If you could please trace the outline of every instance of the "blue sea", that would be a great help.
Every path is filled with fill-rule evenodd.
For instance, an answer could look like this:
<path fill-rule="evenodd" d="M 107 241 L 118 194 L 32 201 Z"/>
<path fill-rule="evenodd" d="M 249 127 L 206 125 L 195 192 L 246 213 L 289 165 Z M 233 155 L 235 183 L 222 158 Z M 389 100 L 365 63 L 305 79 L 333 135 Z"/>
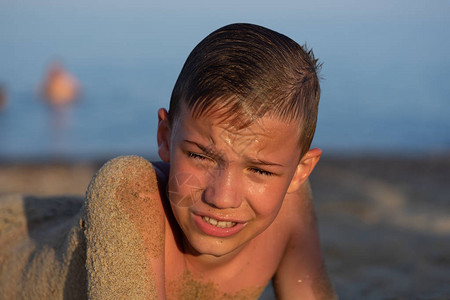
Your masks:
<path fill-rule="evenodd" d="M 0 0 L 0 83 L 6 94 L 7 105 L 0 113 L 0 160 L 73 159 L 107 158 L 122 154 L 137 154 L 156 158 L 156 140 L 157 108 L 168 106 L 172 88 L 187 55 L 200 40 L 212 31 L 226 24 L 237 22 L 256 23 L 284 33 L 301 44 L 306 42 L 323 64 L 321 75 L 322 96 L 314 146 L 322 148 L 325 154 L 395 154 L 422 155 L 450 153 L 450 17 L 450 1 L 440 1 L 299 1 L 228 1 L 218 4 L 200 1 L 158 3 L 154 1 L 71 1 L 41 0 L 8 1 Z M 60 110 L 51 109 L 39 96 L 39 88 L 49 63 L 55 59 L 60 60 L 82 85 L 82 96 L 76 103 Z"/>

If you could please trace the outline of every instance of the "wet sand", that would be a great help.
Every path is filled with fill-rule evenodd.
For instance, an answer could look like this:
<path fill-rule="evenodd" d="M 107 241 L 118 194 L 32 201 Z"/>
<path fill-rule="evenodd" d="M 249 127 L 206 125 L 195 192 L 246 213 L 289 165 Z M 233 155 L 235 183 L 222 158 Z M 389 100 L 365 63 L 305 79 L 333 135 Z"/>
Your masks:
<path fill-rule="evenodd" d="M 321 233 L 322 245 L 330 275 L 341 299 L 450 299 L 450 156 L 413 158 L 377 157 L 325 157 L 321 161 L 311 177 L 311 181 Z M 32 195 L 83 195 L 91 178 L 103 162 L 85 163 L 0 163 L 0 194 L 17 193 Z M 265 293 L 264 299 L 270 299 L 270 293 Z"/>

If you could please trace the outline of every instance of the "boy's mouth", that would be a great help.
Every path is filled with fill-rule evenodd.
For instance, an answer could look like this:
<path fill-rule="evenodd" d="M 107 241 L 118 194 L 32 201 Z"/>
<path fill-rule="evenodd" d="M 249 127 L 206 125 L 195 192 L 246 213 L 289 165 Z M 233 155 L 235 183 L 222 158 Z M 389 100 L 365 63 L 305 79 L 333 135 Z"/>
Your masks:
<path fill-rule="evenodd" d="M 247 224 L 247 222 L 240 222 L 230 221 L 218 220 L 209 216 L 201 215 L 197 214 L 193 214 L 193 220 L 199 230 L 205 234 L 210 236 L 221 237 L 228 237 L 233 235 L 237 233 L 243 229 Z"/>
<path fill-rule="evenodd" d="M 206 216 L 202 216 L 202 219 L 203 221 L 219 228 L 229 228 L 234 226 L 238 223 L 235 222 L 227 221 L 219 221 L 215 219 Z"/>

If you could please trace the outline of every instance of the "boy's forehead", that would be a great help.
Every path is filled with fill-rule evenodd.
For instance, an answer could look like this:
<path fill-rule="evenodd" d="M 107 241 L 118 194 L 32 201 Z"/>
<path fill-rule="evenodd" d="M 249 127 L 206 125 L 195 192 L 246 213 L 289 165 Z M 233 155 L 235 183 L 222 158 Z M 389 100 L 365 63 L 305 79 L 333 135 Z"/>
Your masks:
<path fill-rule="evenodd" d="M 235 148 L 234 151 L 240 151 L 236 147 L 243 149 L 253 148 L 261 150 L 267 148 L 279 148 L 282 141 L 286 148 L 290 145 L 294 148 L 299 149 L 300 125 L 296 121 L 287 122 L 279 118 L 275 117 L 264 116 L 251 121 L 245 120 L 239 122 L 239 118 L 249 118 L 243 114 L 235 113 L 235 118 L 224 118 L 222 113 L 218 111 L 211 113 L 206 113 L 194 117 L 194 113 L 184 105 L 180 112 L 179 117 L 176 121 L 178 124 L 174 126 L 178 126 L 186 135 L 197 134 L 204 138 L 207 137 L 209 141 L 208 145 L 214 145 L 219 141 Z M 238 126 L 246 121 L 247 126 Z M 282 135 L 284 140 L 279 140 Z"/>

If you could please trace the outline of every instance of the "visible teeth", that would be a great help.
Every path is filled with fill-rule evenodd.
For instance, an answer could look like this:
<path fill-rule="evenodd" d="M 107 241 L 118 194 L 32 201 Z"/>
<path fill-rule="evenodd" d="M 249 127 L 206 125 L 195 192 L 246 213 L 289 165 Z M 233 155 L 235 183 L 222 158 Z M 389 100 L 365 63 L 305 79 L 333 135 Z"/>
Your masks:
<path fill-rule="evenodd" d="M 206 222 L 214 226 L 221 228 L 227 228 L 235 226 L 236 224 L 235 222 L 225 221 L 219 221 L 215 219 L 205 216 L 203 216 L 202 219 Z"/>

